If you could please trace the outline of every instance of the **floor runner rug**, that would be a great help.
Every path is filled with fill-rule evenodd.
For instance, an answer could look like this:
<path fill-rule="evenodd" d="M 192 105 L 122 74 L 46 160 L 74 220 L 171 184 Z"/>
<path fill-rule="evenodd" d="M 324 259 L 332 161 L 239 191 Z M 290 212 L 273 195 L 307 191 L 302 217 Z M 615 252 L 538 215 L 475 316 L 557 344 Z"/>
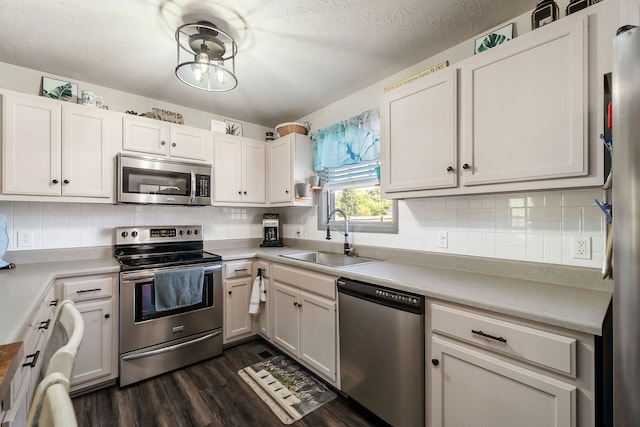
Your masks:
<path fill-rule="evenodd" d="M 298 364 L 284 356 L 278 355 L 267 359 L 242 369 L 238 373 L 241 377 L 252 389 L 269 407 L 276 416 L 285 424 L 291 424 L 326 403 L 332 400 L 337 396 L 335 392 L 331 390 Z"/>

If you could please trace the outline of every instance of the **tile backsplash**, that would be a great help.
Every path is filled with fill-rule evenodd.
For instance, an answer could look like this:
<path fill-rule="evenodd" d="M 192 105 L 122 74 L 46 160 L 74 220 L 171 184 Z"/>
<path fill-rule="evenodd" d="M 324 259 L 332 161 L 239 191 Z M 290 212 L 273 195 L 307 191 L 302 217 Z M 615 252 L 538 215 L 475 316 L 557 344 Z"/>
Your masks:
<path fill-rule="evenodd" d="M 354 245 L 373 245 L 414 250 L 578 266 L 600 268 L 604 258 L 606 222 L 594 199 L 602 200 L 604 191 L 597 189 L 536 192 L 516 194 L 496 194 L 404 200 L 399 202 L 399 234 L 377 234 L 351 233 Z M 298 210 L 289 221 L 303 227 L 306 233 L 303 237 L 320 240 L 324 238 L 324 230 L 317 230 L 317 217 L 314 212 L 305 212 Z M 575 238 L 590 239 L 592 255 L 590 259 L 574 259 L 572 249 Z M 439 248 L 437 242 L 439 232 L 447 232 L 447 248 Z"/>
<path fill-rule="evenodd" d="M 604 257 L 605 235 L 605 219 L 593 199 L 604 197 L 601 189 L 577 190 L 432 198 L 399 201 L 399 234 L 350 233 L 354 245 L 365 245 L 485 257 L 600 268 Z M 0 213 L 8 217 L 9 231 L 9 251 L 106 246 L 113 245 L 113 228 L 118 226 L 202 224 L 205 240 L 262 238 L 262 213 L 274 211 L 280 213 L 283 237 L 293 237 L 296 230 L 302 228 L 303 239 L 324 240 L 325 230 L 318 230 L 316 209 L 306 208 L 253 208 L 185 207 L 0 201 Z M 592 255 L 590 259 L 576 259 L 572 253 L 574 238 L 590 239 Z M 21 247 L 16 244 L 19 231 L 33 231 L 33 247 Z M 437 239 L 439 232 L 447 232 L 447 248 L 438 248 Z"/>

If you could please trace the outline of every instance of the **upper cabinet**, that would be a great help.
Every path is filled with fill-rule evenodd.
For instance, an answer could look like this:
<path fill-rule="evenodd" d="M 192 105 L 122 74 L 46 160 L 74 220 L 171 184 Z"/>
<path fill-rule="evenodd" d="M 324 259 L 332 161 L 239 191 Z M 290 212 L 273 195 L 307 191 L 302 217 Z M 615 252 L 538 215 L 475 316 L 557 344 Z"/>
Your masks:
<path fill-rule="evenodd" d="M 125 116 L 123 120 L 123 150 L 192 160 L 211 163 L 213 151 L 211 146 L 213 137 L 211 132 L 206 130 L 134 116 Z"/>
<path fill-rule="evenodd" d="M 100 109 L 11 92 L 3 92 L 2 97 L 2 193 L 9 195 L 24 195 L 32 199 L 47 200 L 36 196 L 81 197 L 108 202 L 113 200 L 113 164 L 111 156 L 111 140 L 114 115 Z"/>
<path fill-rule="evenodd" d="M 220 135 L 215 136 L 214 147 L 214 204 L 231 206 L 235 204 L 248 204 L 263 205 L 266 201 L 265 190 L 265 142 L 229 135 Z"/>
<path fill-rule="evenodd" d="M 297 198 L 295 190 L 295 182 L 303 182 L 313 174 L 312 142 L 309 136 L 292 133 L 267 144 L 267 169 L 268 203 L 277 206 L 312 206 L 313 197 L 305 198 Z"/>
<path fill-rule="evenodd" d="M 587 22 L 585 18 L 566 22 L 533 32 L 530 37 L 516 38 L 499 49 L 475 56 L 461 65 L 461 157 L 463 186 L 584 176 L 588 174 L 588 160 L 587 113 L 588 109 Z"/>
<path fill-rule="evenodd" d="M 604 4 L 598 4 L 523 35 L 495 48 L 472 57 L 385 94 L 381 102 L 382 151 L 381 176 L 382 194 L 388 198 L 401 198 L 599 186 L 604 182 L 604 152 L 598 136 L 602 132 L 604 112 L 603 102 L 603 75 L 611 71 L 611 38 L 615 34 L 616 16 Z"/>
<path fill-rule="evenodd" d="M 410 85 L 404 86 L 384 95 L 381 104 L 381 135 L 385 142 L 382 147 L 381 185 L 386 192 L 410 191 L 428 189 L 453 187 L 457 186 L 457 175 L 455 171 L 457 164 L 457 75 L 455 67 L 451 67 L 427 76 Z"/>

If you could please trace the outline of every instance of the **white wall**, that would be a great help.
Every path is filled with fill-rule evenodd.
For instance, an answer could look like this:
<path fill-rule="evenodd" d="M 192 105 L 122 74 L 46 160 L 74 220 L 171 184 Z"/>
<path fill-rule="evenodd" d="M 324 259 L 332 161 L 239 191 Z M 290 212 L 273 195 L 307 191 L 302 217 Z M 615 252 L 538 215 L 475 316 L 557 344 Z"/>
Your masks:
<path fill-rule="evenodd" d="M 360 244 L 498 258 L 583 266 L 599 268 L 602 264 L 605 238 L 605 223 L 602 215 L 594 202 L 595 197 L 602 200 L 602 190 L 587 190 L 539 192 L 516 194 L 420 199 L 399 202 L 400 229 L 398 235 L 353 233 L 354 245 Z M 379 106 L 379 99 L 385 87 L 447 60 L 450 66 L 472 55 L 476 36 L 466 41 L 315 112 L 296 120 L 310 122 L 314 131 Z M 303 238 L 323 240 L 326 233 L 317 230 L 316 212 L 297 210 L 288 212 L 284 229 L 285 237 L 293 237 L 295 230 L 303 228 Z M 592 239 L 593 256 L 590 260 L 575 259 L 571 257 L 573 239 L 578 236 Z M 531 31 L 531 13 L 529 12 L 497 26 L 498 28 L 509 22 L 514 22 L 514 37 Z M 447 231 L 450 246 L 446 249 L 436 248 L 437 231 Z M 562 18 L 568 1 L 557 1 Z M 607 7 L 617 7 L 613 0 L 605 0 Z"/>
<path fill-rule="evenodd" d="M 78 86 L 79 94 L 83 90 L 89 90 L 104 98 L 104 103 L 112 110 L 122 112 L 133 110 L 138 113 L 151 112 L 153 107 L 176 112 L 182 114 L 186 125 L 209 130 L 212 119 L 219 120 L 230 119 L 243 124 L 243 136 L 259 140 L 263 140 L 267 131 L 273 131 L 273 129 L 258 124 L 248 123 L 235 119 L 197 110 L 190 108 L 132 94 L 86 82 L 73 80 Z M 40 95 L 41 78 L 45 76 L 68 81 L 68 77 L 51 74 L 45 71 L 35 70 L 0 62 L 0 87 L 11 90 L 34 95 Z"/>

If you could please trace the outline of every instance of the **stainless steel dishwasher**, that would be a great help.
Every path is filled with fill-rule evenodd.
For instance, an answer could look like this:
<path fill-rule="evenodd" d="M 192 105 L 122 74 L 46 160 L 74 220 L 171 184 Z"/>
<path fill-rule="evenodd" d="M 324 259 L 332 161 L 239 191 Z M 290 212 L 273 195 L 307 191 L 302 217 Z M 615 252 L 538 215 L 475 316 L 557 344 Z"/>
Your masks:
<path fill-rule="evenodd" d="M 423 426 L 425 417 L 424 300 L 422 296 L 340 277 L 338 281 L 341 387 L 343 392 L 388 423 L 395 426 Z"/>

